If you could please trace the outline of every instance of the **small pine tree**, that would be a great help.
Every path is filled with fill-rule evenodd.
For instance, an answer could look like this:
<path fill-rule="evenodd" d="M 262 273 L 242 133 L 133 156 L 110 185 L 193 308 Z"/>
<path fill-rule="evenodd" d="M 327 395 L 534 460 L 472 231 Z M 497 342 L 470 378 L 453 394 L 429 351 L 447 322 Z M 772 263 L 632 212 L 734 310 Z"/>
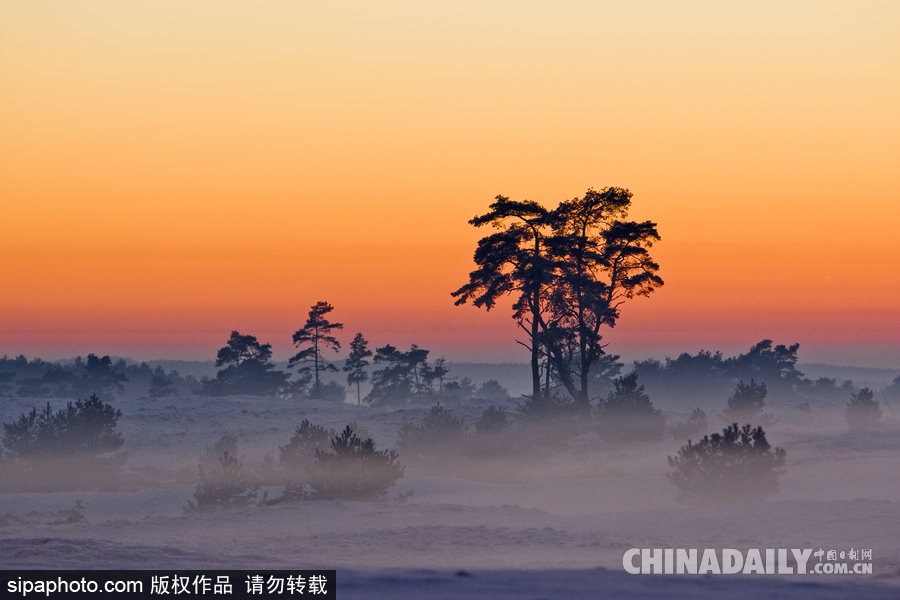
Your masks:
<path fill-rule="evenodd" d="M 339 350 L 341 346 L 339 341 L 332 335 L 332 330 L 343 329 L 343 324 L 330 322 L 325 316 L 335 308 L 325 301 L 320 301 L 311 307 L 305 325 L 294 333 L 292 338 L 295 346 L 300 347 L 304 345 L 309 345 L 289 359 L 288 367 L 291 368 L 300 363 L 312 363 L 312 365 L 303 367 L 298 370 L 301 374 L 310 372 L 313 376 L 313 386 L 310 393 L 310 398 L 321 399 L 318 394 L 322 392 L 320 374 L 329 371 L 336 372 L 337 368 L 325 359 L 325 350 L 329 348 L 335 352 Z"/>
<path fill-rule="evenodd" d="M 346 399 L 346 388 L 333 380 L 328 382 L 320 382 L 318 385 L 314 383 L 310 388 L 307 397 L 321 400 L 339 403 L 343 403 Z"/>
<path fill-rule="evenodd" d="M 284 495 L 286 499 L 295 500 L 304 498 L 308 471 L 313 465 L 317 451 L 328 448 L 332 437 L 337 436 L 335 431 L 311 423 L 308 419 L 304 419 L 296 429 L 288 444 L 284 446 L 279 446 L 279 466 L 284 476 L 286 485 Z"/>
<path fill-rule="evenodd" d="M 519 455 L 522 448 L 520 441 L 513 426 L 513 421 L 504 409 L 492 405 L 483 411 L 479 418 L 474 423 L 474 432 L 468 437 L 465 449 L 466 454 L 471 458 L 478 459 Z"/>
<path fill-rule="evenodd" d="M 474 427 L 476 434 L 483 434 L 504 431 L 510 428 L 510 419 L 505 409 L 496 407 L 492 405 L 485 409 L 482 413 L 478 420 L 474 423 Z"/>
<path fill-rule="evenodd" d="M 124 443 L 123 435 L 115 430 L 121 411 L 103 402 L 94 394 L 89 399 L 66 403 L 66 407 L 54 413 L 49 404 L 40 413 L 33 407 L 31 412 L 23 414 L 13 423 L 3 424 L 2 444 L 12 458 L 23 460 L 39 457 L 80 455 L 93 457 L 118 450 Z"/>
<path fill-rule="evenodd" d="M 672 438 L 677 441 L 699 439 L 708 432 L 708 423 L 706 413 L 701 408 L 697 407 L 692 412 L 686 421 L 674 424 L 671 428 Z"/>
<path fill-rule="evenodd" d="M 196 502 L 190 500 L 184 508 L 186 513 L 199 512 L 208 512 L 245 507 L 255 502 L 259 485 L 252 482 L 244 470 L 242 461 L 237 458 L 237 437 L 230 433 L 222 435 L 216 443 L 206 448 L 198 465 L 200 480 L 193 495 Z"/>
<path fill-rule="evenodd" d="M 316 450 L 328 447 L 331 438 L 336 435 L 336 431 L 312 424 L 308 419 L 304 419 L 294 432 L 287 445 L 279 447 L 279 463 L 288 468 L 305 468 L 310 465 L 315 457 Z"/>
<path fill-rule="evenodd" d="M 703 437 L 697 445 L 690 442 L 680 448 L 677 457 L 668 456 L 668 464 L 674 471 L 667 474 L 667 478 L 677 489 L 681 498 L 697 502 L 727 502 L 758 501 L 778 491 L 778 477 L 785 472 L 782 468 L 786 460 L 786 452 L 779 448 L 772 449 L 761 426 L 754 428 L 748 424 L 741 428 L 735 423 L 725 428 L 722 433 Z"/>
<path fill-rule="evenodd" d="M 845 419 L 851 432 L 854 433 L 861 433 L 875 428 L 878 424 L 883 414 L 878 402 L 874 400 L 874 392 L 866 386 L 857 393 L 851 394 L 851 398 L 847 405 L 845 413 Z"/>
<path fill-rule="evenodd" d="M 766 405 L 767 388 L 764 382 L 757 384 L 753 378 L 748 385 L 743 380 L 739 381 L 734 393 L 727 400 L 728 407 L 722 412 L 728 421 L 755 421 L 770 424 L 775 421 L 774 416 L 770 413 L 762 411 Z"/>
<path fill-rule="evenodd" d="M 489 400 L 504 400 L 509 398 L 508 390 L 501 385 L 496 379 L 491 379 L 481 385 L 481 387 L 473 394 L 478 398 Z"/>
<path fill-rule="evenodd" d="M 203 464 L 199 465 L 200 477 L 200 482 L 196 487 L 193 495 L 196 501 L 189 501 L 184 512 L 205 512 L 246 507 L 256 501 L 258 485 L 251 485 L 243 469 L 243 463 L 225 451 L 218 461 L 218 467 L 208 470 L 204 469 Z"/>
<path fill-rule="evenodd" d="M 570 421 L 579 416 L 580 412 L 577 402 L 569 398 L 563 397 L 554 393 L 541 393 L 537 395 L 526 395 L 524 401 L 517 405 L 516 411 L 525 424 L 532 425 L 544 425 L 556 421 Z"/>
<path fill-rule="evenodd" d="M 614 380 L 615 390 L 600 402 L 597 412 L 598 429 L 602 438 L 615 442 L 636 441 L 652 441 L 661 439 L 666 423 L 661 411 L 654 408 L 649 397 L 644 391 L 644 386 L 637 385 L 637 373 L 632 373 Z"/>
<path fill-rule="evenodd" d="M 22 491 L 49 491 L 95 489 L 108 489 L 117 486 L 117 477 L 127 459 L 127 452 L 119 450 L 124 443 L 122 434 L 114 431 L 122 412 L 105 403 L 96 394 L 87 399 L 67 403 L 65 407 L 54 413 L 49 404 L 40 413 L 33 407 L 31 412 L 23 414 L 15 421 L 3 425 L 2 443 L 5 449 L 4 489 Z"/>
<path fill-rule="evenodd" d="M 348 385 L 356 385 L 357 389 L 358 406 L 361 404 L 361 396 L 360 385 L 369 379 L 366 369 L 370 364 L 366 359 L 374 354 L 368 347 L 368 342 L 361 333 L 358 332 L 350 344 L 350 353 L 346 362 L 342 370 L 348 373 L 347 378 Z"/>
<path fill-rule="evenodd" d="M 309 485 L 312 490 L 311 499 L 374 500 L 385 497 L 387 489 L 403 476 L 404 468 L 399 462 L 399 458 L 396 452 L 387 450 L 376 451 L 373 439 L 360 440 L 348 424 L 340 435 L 331 440 L 330 451 L 316 450 L 315 461 L 309 473 Z"/>
<path fill-rule="evenodd" d="M 173 382 L 165 373 L 161 366 L 157 366 L 153 373 L 148 390 L 148 396 L 151 398 L 159 398 L 173 396 L 177 395 L 178 391 Z"/>
<path fill-rule="evenodd" d="M 452 411 L 444 409 L 439 403 L 432 407 L 419 424 L 415 424 L 410 421 L 403 421 L 399 433 L 397 445 L 400 450 L 421 456 L 429 455 L 439 451 L 449 445 L 459 444 L 463 441 L 465 433 L 465 420 L 461 417 L 456 417 Z"/>

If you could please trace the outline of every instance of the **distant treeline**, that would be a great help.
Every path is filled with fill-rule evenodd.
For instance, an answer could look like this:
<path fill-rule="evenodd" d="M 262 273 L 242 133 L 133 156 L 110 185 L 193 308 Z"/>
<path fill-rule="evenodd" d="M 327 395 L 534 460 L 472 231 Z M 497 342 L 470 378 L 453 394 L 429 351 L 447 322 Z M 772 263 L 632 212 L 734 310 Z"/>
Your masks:
<path fill-rule="evenodd" d="M 769 404 L 784 402 L 808 402 L 812 404 L 831 404 L 844 406 L 849 395 L 860 391 L 852 381 L 821 377 L 814 380 L 807 378 L 796 367 L 799 344 L 773 346 L 772 340 L 764 340 L 754 345 L 747 353 L 727 358 L 720 352 L 699 351 L 696 355 L 682 353 L 675 359 L 667 358 L 663 361 L 652 359 L 634 362 L 634 371 L 650 395 L 661 400 L 669 406 L 713 408 L 729 395 L 739 382 L 765 384 L 768 390 Z M 896 377 L 892 384 L 881 390 L 887 399 L 900 398 L 900 377 Z"/>
<path fill-rule="evenodd" d="M 85 398 L 95 393 L 105 401 L 118 395 L 159 397 L 190 394 L 200 386 L 200 381 L 192 375 L 183 376 L 176 369 L 166 371 L 160 366 L 153 368 L 146 363 L 130 363 L 121 358 L 113 362 L 109 355 L 100 357 L 90 353 L 86 360 L 79 356 L 69 363 L 49 362 L 37 357 L 29 360 L 23 355 L 12 358 L 6 355 L 0 358 L 0 396 L 9 396 L 47 398 Z"/>
<path fill-rule="evenodd" d="M 117 397 L 247 394 L 288 397 L 297 399 L 314 397 L 342 401 L 349 397 L 373 405 L 462 401 L 473 397 L 494 400 L 509 398 L 509 391 L 493 378 L 478 384 L 466 377 L 455 376 L 442 358 L 429 362 L 429 351 L 414 345 L 406 352 L 388 344 L 369 352 L 360 333 L 354 340 L 357 356 L 332 364 L 319 357 L 320 382 L 313 382 L 315 364 L 294 378 L 272 361 L 269 344 L 260 344 L 255 337 L 232 332 L 229 342 L 219 353 L 218 370 L 216 377 L 183 375 L 177 370 L 90 354 L 67 363 L 48 362 L 39 358 L 27 359 L 24 355 L 0 357 L 0 397 L 83 398 L 95 393 L 107 400 Z M 796 367 L 799 344 L 784 346 L 765 339 L 740 355 L 726 358 L 721 352 L 700 351 L 696 354 L 683 353 L 675 358 L 638 360 L 633 364 L 633 374 L 658 405 L 672 409 L 715 408 L 731 395 L 737 384 L 755 382 L 767 386 L 769 404 L 798 403 L 844 405 L 849 396 L 860 391 L 852 381 L 823 377 L 809 379 Z M 623 366 L 615 355 L 605 355 L 611 359 L 602 379 L 594 384 L 601 398 L 612 389 L 614 379 L 622 374 Z M 884 399 L 900 401 L 900 376 L 880 391 Z M 339 371 L 346 374 L 350 389 L 333 380 Z M 368 357 L 373 357 L 376 368 L 370 373 Z M 368 381 L 365 395 L 356 386 Z M 332 372 L 327 382 L 322 372 Z"/>

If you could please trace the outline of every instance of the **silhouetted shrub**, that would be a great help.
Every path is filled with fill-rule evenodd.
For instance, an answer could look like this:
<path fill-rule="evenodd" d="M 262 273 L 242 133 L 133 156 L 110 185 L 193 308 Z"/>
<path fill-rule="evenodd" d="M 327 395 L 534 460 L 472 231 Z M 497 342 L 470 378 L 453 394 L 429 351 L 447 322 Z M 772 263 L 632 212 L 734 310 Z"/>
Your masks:
<path fill-rule="evenodd" d="M 114 390 L 120 393 L 124 392 L 124 384 L 130 380 L 123 372 L 125 364 L 124 360 L 118 361 L 114 367 L 109 355 L 98 358 L 95 354 L 89 354 L 83 369 L 80 386 L 83 390 L 104 396 L 108 399 L 112 399 L 112 391 Z"/>
<path fill-rule="evenodd" d="M 471 399 L 475 393 L 476 388 L 473 382 L 468 377 L 464 377 L 458 381 L 450 381 L 443 385 L 441 397 L 454 402 L 461 402 Z"/>
<path fill-rule="evenodd" d="M 474 393 L 475 397 L 488 400 L 504 400 L 509 398 L 508 390 L 501 385 L 496 379 L 490 379 L 482 384 L 478 390 Z"/>
<path fill-rule="evenodd" d="M 218 396 L 244 394 L 249 395 L 274 396 L 287 386 L 289 374 L 276 370 L 272 358 L 271 344 L 260 344 L 255 336 L 241 334 L 233 330 L 226 345 L 218 351 L 215 366 L 224 368 L 218 371 L 214 379 L 203 377 L 201 394 L 209 396 Z"/>
<path fill-rule="evenodd" d="M 851 432 L 855 433 L 864 432 L 877 426 L 882 416 L 882 411 L 878 402 L 874 400 L 874 393 L 868 387 L 864 387 L 858 393 L 852 394 L 845 411 L 845 419 Z"/>
<path fill-rule="evenodd" d="M 580 407 L 575 400 L 552 393 L 535 395 L 526 395 L 524 401 L 517 405 L 516 411 L 526 425 L 546 424 L 550 422 L 562 420 L 570 421 L 580 416 Z"/>
<path fill-rule="evenodd" d="M 588 421 L 583 418 L 585 413 L 583 404 L 567 397 L 563 397 L 551 392 L 524 396 L 524 400 L 517 405 L 516 410 L 520 426 L 520 434 L 527 437 L 530 445 L 554 446 L 577 434 L 581 433 L 586 429 Z"/>
<path fill-rule="evenodd" d="M 400 450 L 421 457 L 438 452 L 444 447 L 461 443 L 465 434 L 465 420 L 461 417 L 456 417 L 452 411 L 444 409 L 439 403 L 430 409 L 420 423 L 416 424 L 410 421 L 404 420 L 401 425 L 399 432 L 397 445 Z"/>
<path fill-rule="evenodd" d="M 505 409 L 491 405 L 483 411 L 479 418 L 474 422 L 474 431 L 468 438 L 466 445 L 466 455 L 471 458 L 480 459 L 487 459 L 518 454 L 521 448 L 520 440 L 512 419 Z"/>
<path fill-rule="evenodd" d="M 683 440 L 691 440 L 700 439 L 701 436 L 705 435 L 708 430 L 708 423 L 705 411 L 698 407 L 694 409 L 685 422 L 674 423 L 671 427 L 671 432 L 674 440 L 678 441 Z"/>
<path fill-rule="evenodd" d="M 762 411 L 766 404 L 767 388 L 765 383 L 757 383 L 752 378 L 749 384 L 744 384 L 743 380 L 740 381 L 731 397 L 727 398 L 728 407 L 722 412 L 727 421 L 752 421 L 761 422 L 767 425 L 775 422 L 774 416 L 770 413 Z"/>
<path fill-rule="evenodd" d="M 207 512 L 245 507 L 255 502 L 259 485 L 251 481 L 249 475 L 244 471 L 242 462 L 237 457 L 237 438 L 232 434 L 226 433 L 213 446 L 207 447 L 198 464 L 200 479 L 193 495 L 196 501 L 189 501 L 185 508 L 185 512 Z"/>
<path fill-rule="evenodd" d="M 120 449 L 124 442 L 123 436 L 114 430 L 122 413 L 93 395 L 89 399 L 66 403 L 66 407 L 54 413 L 49 404 L 40 413 L 34 407 L 31 412 L 22 414 L 16 421 L 3 425 L 2 445 L 5 449 L 8 477 L 17 481 L 13 488 L 38 490 L 87 489 L 112 485 L 117 474 L 127 457 L 124 451 L 109 455 Z"/>
<path fill-rule="evenodd" d="M 615 390 L 599 403 L 597 414 L 598 431 L 603 439 L 616 442 L 636 441 L 636 442 L 660 440 L 666 425 L 665 419 L 660 410 L 654 408 L 649 397 L 644 391 L 644 386 L 637 386 L 637 373 L 632 373 L 614 380 Z"/>
<path fill-rule="evenodd" d="M 479 418 L 475 421 L 474 426 L 476 434 L 482 434 L 508 430 L 511 426 L 511 421 L 505 409 L 496 407 L 492 405 L 483 411 Z"/>
<path fill-rule="evenodd" d="M 387 489 L 403 476 L 404 470 L 396 453 L 388 450 L 376 451 L 373 439 L 360 440 L 348 425 L 341 434 L 331 440 L 330 451 L 316 450 L 315 461 L 309 472 L 309 486 L 313 492 L 307 497 L 311 499 L 374 500 L 385 497 Z"/>
<path fill-rule="evenodd" d="M 332 381 L 325 383 L 320 383 L 317 387 L 314 383 L 308 394 L 309 398 L 335 402 L 344 402 L 346 398 L 346 388 L 338 383 Z"/>
<path fill-rule="evenodd" d="M 363 400 L 373 406 L 397 406 L 412 402 L 422 402 L 427 401 L 434 396 L 433 384 L 436 378 L 442 382 L 447 372 L 442 363 L 439 374 L 427 364 L 428 351 L 413 344 L 408 352 L 401 351 L 389 344 L 377 349 L 373 359 L 373 363 L 386 365 L 381 369 L 374 371 L 371 378 L 373 388 Z"/>
<path fill-rule="evenodd" d="M 666 358 L 664 362 L 651 359 L 635 362 L 634 368 L 652 397 L 665 397 L 667 402 L 690 406 L 707 398 L 726 397 L 733 390 L 735 381 L 754 378 L 767 382 L 769 394 L 781 400 L 797 399 L 799 393 L 806 397 L 824 397 L 812 390 L 813 382 L 803 378 L 803 374 L 795 368 L 799 344 L 785 345 L 774 345 L 771 340 L 761 340 L 746 353 L 727 358 L 720 352 L 701 351 L 695 355 L 684 353 L 674 359 Z M 716 407 L 711 403 L 700 407 L 709 410 Z"/>
<path fill-rule="evenodd" d="M 336 436 L 336 431 L 313 424 L 305 418 L 296 429 L 288 444 L 284 446 L 279 446 L 279 465 L 284 476 L 286 486 L 284 494 L 287 499 L 302 499 L 304 495 L 304 486 L 308 477 L 308 471 L 315 461 L 316 451 L 328 448 L 332 437 Z"/>
<path fill-rule="evenodd" d="M 84 454 L 95 456 L 117 450 L 125 443 L 122 435 L 114 430 L 122 412 L 101 401 L 95 394 L 88 399 L 67 403 L 65 408 L 53 413 L 49 404 L 39 414 L 34 407 L 31 412 L 23 414 L 13 423 L 3 425 L 4 432 L 2 443 L 8 453 L 15 459 L 28 459 L 33 457 Z"/>
<path fill-rule="evenodd" d="M 287 445 L 279 447 L 279 463 L 286 468 L 305 468 L 313 463 L 316 449 L 324 449 L 329 445 L 330 439 L 336 435 L 335 431 L 311 423 L 308 419 L 304 419 L 294 432 Z"/>
<path fill-rule="evenodd" d="M 152 375 L 148 390 L 148 396 L 151 398 L 159 398 L 173 396 L 177 395 L 178 392 L 173 380 L 167 376 L 161 366 L 157 366 Z"/>
<path fill-rule="evenodd" d="M 723 433 L 704 437 L 696 444 L 690 443 L 681 447 L 676 458 L 668 456 L 668 464 L 674 471 L 667 474 L 667 478 L 677 488 L 680 498 L 698 502 L 725 502 L 758 501 L 778 491 L 778 477 L 785 472 L 782 468 L 785 464 L 786 452 L 779 448 L 772 449 L 766 438 L 762 427 L 753 428 L 748 424 L 740 429 L 736 423 L 724 428 Z"/>

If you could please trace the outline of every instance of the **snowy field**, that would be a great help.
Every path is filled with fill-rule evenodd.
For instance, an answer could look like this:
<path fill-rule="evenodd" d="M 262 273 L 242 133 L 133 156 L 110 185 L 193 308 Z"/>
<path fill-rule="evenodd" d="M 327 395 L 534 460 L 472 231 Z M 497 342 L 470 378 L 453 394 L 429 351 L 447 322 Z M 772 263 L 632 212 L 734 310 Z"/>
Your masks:
<path fill-rule="evenodd" d="M 775 412 L 781 421 L 767 430 L 770 443 L 788 450 L 780 494 L 758 504 L 698 507 L 678 503 L 668 479 L 666 456 L 675 454 L 683 440 L 626 448 L 608 448 L 590 432 L 552 448 L 513 459 L 442 467 L 406 464 L 406 474 L 390 492 L 393 497 L 412 492 L 403 502 L 309 501 L 202 514 L 184 513 L 198 479 L 198 459 L 224 432 L 235 433 L 245 465 L 259 464 L 267 454 L 275 458 L 302 419 L 339 430 L 350 421 L 360 424 L 381 448 L 394 447 L 402 419 L 421 419 L 428 407 L 382 410 L 352 405 L 237 396 L 115 400 L 123 415 L 119 424 L 129 456 L 117 491 L 0 493 L 0 568 L 135 569 L 211 568 L 338 569 L 338 598 L 629 598 L 633 597 L 730 598 L 898 598 L 900 587 L 900 427 L 889 419 L 878 431 L 863 437 L 849 437 L 840 410 L 820 410 L 811 416 Z M 626 574 L 621 563 L 629 548 L 739 549 L 802 548 L 846 550 L 872 548 L 873 575 L 705 575 L 658 576 Z M 0 421 L 7 423 L 46 399 L 0 399 Z M 474 401 L 450 408 L 470 422 L 490 403 Z M 78 500 L 84 506 L 82 521 L 67 522 Z M 279 486 L 261 487 L 271 498 L 280 495 Z M 710 414 L 711 433 L 723 425 Z"/>

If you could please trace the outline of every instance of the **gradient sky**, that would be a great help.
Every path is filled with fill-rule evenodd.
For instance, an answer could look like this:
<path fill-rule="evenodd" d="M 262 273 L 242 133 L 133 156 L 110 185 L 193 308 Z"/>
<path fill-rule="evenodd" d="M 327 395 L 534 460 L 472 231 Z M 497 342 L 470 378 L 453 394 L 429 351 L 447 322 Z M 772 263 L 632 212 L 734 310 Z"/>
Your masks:
<path fill-rule="evenodd" d="M 466 282 L 476 241 L 484 232 L 466 224 L 499 194 L 555 205 L 592 187 L 624 186 L 635 194 L 631 218 L 656 220 L 663 240 L 652 249 L 667 284 L 650 297 L 625 304 L 619 324 L 605 335 L 612 351 L 632 359 L 709 348 L 737 352 L 764 338 L 801 345 L 800 360 L 900 368 L 900 3 L 896 2 L 239 2 L 4 2 L 0 9 L 0 353 L 57 358 L 92 352 L 142 358 L 212 358 L 233 328 L 273 344 L 279 360 L 291 355 L 290 337 L 315 301 L 331 301 L 347 342 L 360 330 L 376 345 L 416 343 L 452 360 L 525 361 L 507 303 L 491 312 L 454 305 L 449 293 Z"/>

